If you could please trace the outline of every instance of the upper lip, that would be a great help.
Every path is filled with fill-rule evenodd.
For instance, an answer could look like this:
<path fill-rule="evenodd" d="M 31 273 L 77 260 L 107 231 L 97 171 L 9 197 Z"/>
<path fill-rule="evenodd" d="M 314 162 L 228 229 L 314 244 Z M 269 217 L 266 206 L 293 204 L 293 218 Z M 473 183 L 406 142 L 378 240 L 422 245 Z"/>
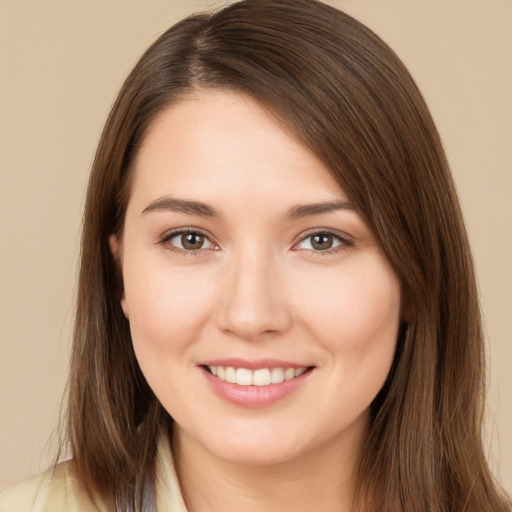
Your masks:
<path fill-rule="evenodd" d="M 238 358 L 222 358 L 224 359 L 219 359 L 203 361 L 198 364 L 198 366 L 218 366 L 225 367 L 244 368 L 252 370 L 256 370 L 266 368 L 272 369 L 273 368 L 292 368 L 296 369 L 301 368 L 307 368 L 311 366 L 310 364 L 303 364 L 295 362 L 272 359 L 259 359 L 249 360 Z"/>

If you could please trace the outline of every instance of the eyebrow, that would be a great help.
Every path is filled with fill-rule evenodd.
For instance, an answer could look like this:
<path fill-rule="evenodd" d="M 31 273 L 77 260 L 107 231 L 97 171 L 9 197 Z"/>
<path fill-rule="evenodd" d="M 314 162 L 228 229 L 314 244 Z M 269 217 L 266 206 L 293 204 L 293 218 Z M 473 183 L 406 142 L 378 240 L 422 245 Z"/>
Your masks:
<path fill-rule="evenodd" d="M 178 212 L 197 216 L 215 218 L 220 216 L 211 206 L 201 202 L 169 197 L 161 197 L 150 203 L 142 212 L 142 214 L 154 211 L 167 211 Z"/>
<path fill-rule="evenodd" d="M 330 202 L 326 202 L 300 205 L 291 208 L 285 216 L 285 220 L 297 220 L 306 217 L 324 214 L 341 210 L 346 210 L 355 211 L 356 209 L 353 204 L 347 201 L 334 201 Z"/>
<path fill-rule="evenodd" d="M 207 204 L 202 202 L 170 197 L 161 197 L 150 203 L 142 212 L 142 214 L 155 211 L 167 211 L 183 213 L 201 217 L 216 218 L 220 218 L 220 214 L 212 207 Z M 292 221 L 311 216 L 319 215 L 341 210 L 346 210 L 355 211 L 354 205 L 347 201 L 333 201 L 326 202 L 298 205 L 291 208 L 284 216 L 284 221 Z"/>

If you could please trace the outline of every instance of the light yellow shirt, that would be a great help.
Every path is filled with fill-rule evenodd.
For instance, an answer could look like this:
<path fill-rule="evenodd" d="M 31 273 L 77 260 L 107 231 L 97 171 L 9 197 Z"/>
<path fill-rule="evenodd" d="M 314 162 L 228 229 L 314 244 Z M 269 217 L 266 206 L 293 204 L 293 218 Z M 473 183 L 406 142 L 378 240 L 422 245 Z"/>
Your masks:
<path fill-rule="evenodd" d="M 115 512 L 115 505 L 97 498 L 95 499 L 85 493 L 70 471 L 70 462 L 66 461 L 43 473 L 3 491 L 0 495 L 0 512 Z M 156 474 L 155 487 L 157 512 L 187 512 L 181 493 L 167 436 L 161 436 L 158 445 L 156 464 Z"/>

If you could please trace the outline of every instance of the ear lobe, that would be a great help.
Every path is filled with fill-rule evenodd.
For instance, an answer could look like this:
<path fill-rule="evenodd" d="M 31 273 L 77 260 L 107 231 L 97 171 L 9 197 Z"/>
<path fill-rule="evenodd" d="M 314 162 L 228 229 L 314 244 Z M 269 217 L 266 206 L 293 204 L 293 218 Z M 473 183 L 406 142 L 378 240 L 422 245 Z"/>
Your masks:
<path fill-rule="evenodd" d="M 120 262 L 120 244 L 118 239 L 116 235 L 113 234 L 109 236 L 109 247 L 115 262 L 118 263 Z"/>
<path fill-rule="evenodd" d="M 124 289 L 122 295 L 120 302 L 121 306 L 121 307 L 126 318 L 128 319 L 129 317 L 128 310 L 125 293 L 124 294 Z"/>
<path fill-rule="evenodd" d="M 128 309 L 122 276 L 122 262 L 121 243 L 116 235 L 112 234 L 109 238 L 109 245 L 117 270 L 119 277 L 118 285 L 121 293 L 120 304 L 126 318 L 128 318 Z"/>

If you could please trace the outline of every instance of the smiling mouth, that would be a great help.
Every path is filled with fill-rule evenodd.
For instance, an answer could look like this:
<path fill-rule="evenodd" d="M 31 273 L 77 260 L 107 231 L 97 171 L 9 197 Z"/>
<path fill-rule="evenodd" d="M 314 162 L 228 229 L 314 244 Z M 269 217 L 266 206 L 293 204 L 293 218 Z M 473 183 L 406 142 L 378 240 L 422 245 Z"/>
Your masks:
<path fill-rule="evenodd" d="M 242 386 L 257 386 L 261 387 L 273 384 L 278 384 L 299 377 L 313 367 L 289 368 L 280 367 L 272 368 L 262 368 L 255 370 L 244 368 L 226 367 L 222 366 L 204 365 L 203 367 L 212 375 L 225 382 L 236 384 Z"/>

